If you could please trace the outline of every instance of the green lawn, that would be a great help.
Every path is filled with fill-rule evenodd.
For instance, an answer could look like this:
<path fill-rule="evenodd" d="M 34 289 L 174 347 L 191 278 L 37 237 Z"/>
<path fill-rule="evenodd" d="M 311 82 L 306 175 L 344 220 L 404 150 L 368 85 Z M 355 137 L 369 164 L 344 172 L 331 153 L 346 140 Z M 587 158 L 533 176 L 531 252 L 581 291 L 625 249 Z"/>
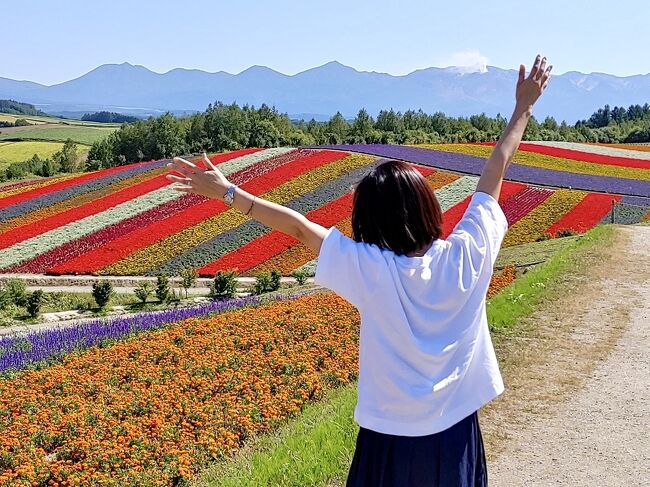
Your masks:
<path fill-rule="evenodd" d="M 553 255 L 575 240 L 580 236 L 569 236 L 567 237 L 555 238 L 539 242 L 534 242 L 503 248 L 500 251 L 495 266 L 496 269 L 500 269 L 507 265 L 514 265 L 518 267 L 526 267 L 542 263 L 549 259 Z"/>
<path fill-rule="evenodd" d="M 216 463 L 196 478 L 194 485 L 215 487 L 238 486 L 270 486 L 295 487 L 343 485 L 352 459 L 358 427 L 352 418 L 356 400 L 356 383 L 329 391 L 321 401 L 307 405 L 299 416 L 290 420 L 273 434 L 263 435 L 254 438 L 233 457 Z M 547 261 L 529 270 L 514 283 L 488 302 L 488 318 L 495 342 L 514 328 L 519 321 L 528 316 L 543 303 L 553 302 L 559 294 L 565 292 L 562 276 L 582 271 L 582 257 L 593 249 L 610 245 L 615 234 L 611 225 L 600 225 L 580 237 L 557 239 L 562 241 L 561 246 Z M 537 247 L 541 256 L 554 245 L 547 241 L 532 244 L 528 250 L 534 254 Z"/>
<path fill-rule="evenodd" d="M 64 119 L 48 116 L 35 116 L 0 113 L 0 120 L 15 122 L 16 119 L 24 119 L 31 123 L 38 124 L 45 124 L 43 123 L 52 124 L 52 123 L 59 124 L 63 124 L 81 126 L 91 126 L 108 127 L 119 128 L 120 124 L 106 123 L 88 121 L 84 121 L 73 119 Z"/>

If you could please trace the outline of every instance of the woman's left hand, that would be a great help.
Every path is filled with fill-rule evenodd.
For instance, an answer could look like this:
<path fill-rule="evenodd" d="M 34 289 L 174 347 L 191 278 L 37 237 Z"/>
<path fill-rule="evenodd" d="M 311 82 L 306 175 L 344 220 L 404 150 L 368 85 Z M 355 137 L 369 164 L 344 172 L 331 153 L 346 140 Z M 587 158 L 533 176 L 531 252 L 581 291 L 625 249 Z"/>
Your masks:
<path fill-rule="evenodd" d="M 204 169 L 187 160 L 177 157 L 173 157 L 173 162 L 167 164 L 171 172 L 175 171 L 183 175 L 180 177 L 169 173 L 166 177 L 170 181 L 181 183 L 181 185 L 173 186 L 172 189 L 183 192 L 202 195 L 207 197 L 221 199 L 222 201 L 227 189 L 231 184 L 226 178 L 222 172 L 211 162 L 204 152 L 203 159 L 207 169 Z"/>

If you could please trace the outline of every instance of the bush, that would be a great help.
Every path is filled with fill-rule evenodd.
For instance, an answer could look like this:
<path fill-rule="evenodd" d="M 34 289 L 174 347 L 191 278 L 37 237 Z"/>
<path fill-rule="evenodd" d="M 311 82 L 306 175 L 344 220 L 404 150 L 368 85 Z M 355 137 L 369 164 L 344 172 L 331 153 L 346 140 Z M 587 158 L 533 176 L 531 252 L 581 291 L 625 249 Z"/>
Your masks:
<path fill-rule="evenodd" d="M 6 295 L 10 302 L 19 307 L 27 307 L 27 296 L 26 285 L 23 280 L 17 279 L 10 279 L 4 284 L 3 289 Z"/>
<path fill-rule="evenodd" d="M 155 293 L 158 300 L 162 303 L 166 302 L 170 298 L 169 279 L 166 273 L 162 273 L 157 275 L 157 280 Z"/>
<path fill-rule="evenodd" d="M 39 289 L 32 292 L 27 299 L 26 307 L 27 311 L 32 318 L 36 318 L 39 314 L 40 310 L 43 300 L 43 295 L 44 295 L 43 291 Z"/>
<path fill-rule="evenodd" d="M 218 271 L 210 288 L 210 296 L 214 299 L 226 299 L 235 297 L 237 289 L 236 271 Z"/>
<path fill-rule="evenodd" d="M 101 280 L 93 284 L 92 295 L 100 309 L 104 309 L 110 300 L 113 295 L 113 287 L 111 282 L 107 280 Z"/>
<path fill-rule="evenodd" d="M 16 127 L 24 126 L 28 126 L 33 125 L 25 119 L 21 118 L 15 120 L 14 125 Z"/>
<path fill-rule="evenodd" d="M 136 296 L 140 299 L 143 304 L 146 302 L 149 296 L 153 291 L 153 287 L 152 283 L 147 280 L 140 283 L 136 288 L 134 292 Z"/>
<path fill-rule="evenodd" d="M 280 289 L 280 280 L 281 274 L 276 270 L 274 270 L 269 273 L 265 272 L 259 273 L 256 277 L 256 281 L 253 287 L 252 294 L 259 295 L 268 292 L 274 291 Z"/>
<path fill-rule="evenodd" d="M 536 243 L 537 242 L 548 240 L 553 238 L 553 235 L 552 235 L 548 233 L 544 233 L 544 234 L 540 236 L 536 239 Z"/>
<path fill-rule="evenodd" d="M 300 285 L 304 285 L 306 282 L 309 276 L 309 274 L 306 270 L 302 269 L 297 269 L 292 272 L 291 276 L 295 278 L 299 286 Z"/>
<path fill-rule="evenodd" d="M 188 298 L 188 289 L 193 286 L 196 282 L 198 275 L 195 269 L 191 267 L 187 267 L 182 270 L 180 274 L 181 280 L 181 285 L 185 292 L 185 297 Z"/>
<path fill-rule="evenodd" d="M 577 232 L 576 232 L 571 229 L 563 229 L 561 230 L 560 230 L 556 233 L 556 237 L 564 237 L 577 235 Z"/>

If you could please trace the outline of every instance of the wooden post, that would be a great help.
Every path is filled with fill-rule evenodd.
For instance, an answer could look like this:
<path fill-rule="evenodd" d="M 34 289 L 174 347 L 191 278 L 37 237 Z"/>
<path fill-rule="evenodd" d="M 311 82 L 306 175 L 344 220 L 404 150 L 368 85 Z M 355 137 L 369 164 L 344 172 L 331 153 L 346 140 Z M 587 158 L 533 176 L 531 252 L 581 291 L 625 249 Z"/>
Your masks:
<path fill-rule="evenodd" d="M 611 218 L 611 223 L 614 224 L 615 222 L 615 208 L 616 200 L 614 199 L 612 199 L 612 203 Z"/>

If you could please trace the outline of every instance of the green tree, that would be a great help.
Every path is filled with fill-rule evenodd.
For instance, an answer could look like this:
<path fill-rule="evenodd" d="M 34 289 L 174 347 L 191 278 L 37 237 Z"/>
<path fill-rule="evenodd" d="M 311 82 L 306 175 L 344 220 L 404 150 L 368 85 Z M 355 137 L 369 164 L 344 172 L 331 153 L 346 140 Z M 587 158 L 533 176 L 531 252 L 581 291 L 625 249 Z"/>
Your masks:
<path fill-rule="evenodd" d="M 94 283 L 92 289 L 92 294 L 95 301 L 100 309 L 104 309 L 114 294 L 112 283 L 108 280 L 101 280 Z"/>
<path fill-rule="evenodd" d="M 31 318 L 36 318 L 39 314 L 43 299 L 44 292 L 39 289 L 34 291 L 28 296 L 26 305 L 26 309 Z"/>
<path fill-rule="evenodd" d="M 236 271 L 218 271 L 216 274 L 210 289 L 210 296 L 214 299 L 226 299 L 235 297 L 237 290 L 237 284 Z"/>
<path fill-rule="evenodd" d="M 182 270 L 180 274 L 181 280 L 181 285 L 185 291 L 185 297 L 188 298 L 188 289 L 193 286 L 196 282 L 198 275 L 195 269 L 191 267 L 187 267 Z"/>
<path fill-rule="evenodd" d="M 153 291 L 153 287 L 152 283 L 146 280 L 140 283 L 136 288 L 134 292 L 136 296 L 144 304 Z"/>
<path fill-rule="evenodd" d="M 158 300 L 162 303 L 166 302 L 169 298 L 170 294 L 169 283 L 169 278 L 166 273 L 161 273 L 157 275 L 156 289 L 155 293 Z"/>

